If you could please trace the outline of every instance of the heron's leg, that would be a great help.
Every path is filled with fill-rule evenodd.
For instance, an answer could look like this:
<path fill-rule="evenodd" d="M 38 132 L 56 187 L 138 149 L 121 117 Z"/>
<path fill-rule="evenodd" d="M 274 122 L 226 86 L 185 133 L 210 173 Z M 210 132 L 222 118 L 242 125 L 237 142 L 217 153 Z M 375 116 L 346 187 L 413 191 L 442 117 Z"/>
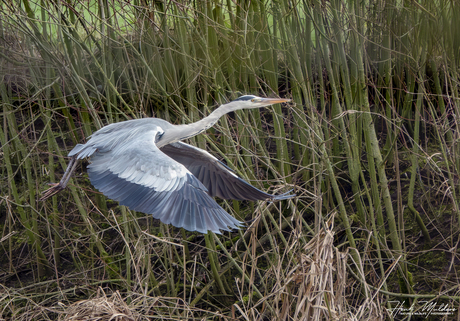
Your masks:
<path fill-rule="evenodd" d="M 69 181 L 71 176 L 75 170 L 77 163 L 77 155 L 73 155 L 71 159 L 65 172 L 59 183 L 51 183 L 52 187 L 43 192 L 42 191 L 42 196 L 39 200 L 39 201 L 43 201 L 56 194 L 62 190 L 66 187 Z"/>

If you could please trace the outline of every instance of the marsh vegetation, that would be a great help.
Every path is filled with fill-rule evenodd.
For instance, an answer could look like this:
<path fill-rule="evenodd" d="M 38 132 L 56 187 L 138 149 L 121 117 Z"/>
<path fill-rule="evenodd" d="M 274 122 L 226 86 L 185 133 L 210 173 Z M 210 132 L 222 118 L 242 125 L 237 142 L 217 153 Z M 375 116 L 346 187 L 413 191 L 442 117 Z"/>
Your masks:
<path fill-rule="evenodd" d="M 76 315 L 91 315 L 98 320 L 241 320 L 401 320 L 409 316 L 391 312 L 396 301 L 420 311 L 426 301 L 459 310 L 459 234 L 460 112 L 458 67 L 460 63 L 460 6 L 454 1 L 315 1 L 83 1 L 3 0 L 0 9 L 0 176 L 0 320 L 76 320 Z M 189 141 L 217 156 L 255 187 L 274 193 L 294 189 L 297 198 L 275 203 L 218 201 L 232 215 L 247 222 L 247 228 L 221 235 L 192 233 L 159 223 L 148 215 L 128 210 L 103 196 L 90 185 L 83 161 L 66 190 L 44 202 L 36 202 L 49 182 L 58 182 L 66 167 L 68 151 L 104 125 L 133 118 L 159 117 L 176 124 L 197 121 L 217 106 L 242 94 L 291 98 L 292 103 L 263 110 L 239 111 L 222 118 L 218 125 Z M 452 314 L 423 317 L 436 320 L 452 318 Z"/>

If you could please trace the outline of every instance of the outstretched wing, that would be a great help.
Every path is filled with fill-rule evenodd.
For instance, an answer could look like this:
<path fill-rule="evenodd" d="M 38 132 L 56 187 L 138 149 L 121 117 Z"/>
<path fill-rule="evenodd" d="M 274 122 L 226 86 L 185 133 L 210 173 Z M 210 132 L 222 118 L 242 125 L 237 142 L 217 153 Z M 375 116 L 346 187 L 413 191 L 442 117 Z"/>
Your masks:
<path fill-rule="evenodd" d="M 240 227 L 241 223 L 226 212 L 208 195 L 206 187 L 183 165 L 177 162 L 159 150 L 155 144 L 156 137 L 164 132 L 159 126 L 154 130 L 139 132 L 128 139 L 103 147 L 103 140 L 95 136 L 84 145 L 76 146 L 73 155 L 77 153 L 79 158 L 91 156 L 91 163 L 88 167 L 88 173 L 92 184 L 106 196 L 117 201 L 131 209 L 152 215 L 166 224 L 171 224 L 177 227 L 182 227 L 187 230 L 205 233 L 209 230 L 220 234 L 219 230 L 228 230 Z"/>
<path fill-rule="evenodd" d="M 279 200 L 291 198 L 296 195 L 288 195 L 288 193 L 279 195 L 274 195 L 266 193 L 254 187 L 233 173 L 228 167 L 206 151 L 182 142 L 177 142 L 162 147 L 161 151 L 179 163 L 183 165 L 207 188 L 209 195 L 213 197 L 217 196 L 223 199 L 246 200 Z"/>

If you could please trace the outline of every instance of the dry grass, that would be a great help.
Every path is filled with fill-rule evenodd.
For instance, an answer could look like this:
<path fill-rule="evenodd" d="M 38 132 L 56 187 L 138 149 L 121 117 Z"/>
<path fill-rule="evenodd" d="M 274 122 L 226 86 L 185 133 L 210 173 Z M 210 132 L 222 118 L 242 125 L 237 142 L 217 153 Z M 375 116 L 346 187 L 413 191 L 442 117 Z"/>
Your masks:
<path fill-rule="evenodd" d="M 340 251 L 334 246 L 333 215 L 326 224 L 297 254 L 299 258 L 298 263 L 289 268 L 286 278 L 279 280 L 273 290 L 272 304 L 277 307 L 277 317 L 281 320 L 307 320 L 311 321 L 328 320 L 384 320 L 385 312 L 377 300 L 365 300 L 358 306 L 351 306 L 347 299 L 347 295 L 352 296 L 353 290 L 349 290 L 350 281 L 347 272 L 347 261 L 349 257 L 349 253 Z M 279 274 L 279 271 L 273 271 L 274 274 Z"/>
<path fill-rule="evenodd" d="M 239 1 L 152 2 L 150 7 L 137 6 L 135 1 L 4 1 L 0 9 L 0 219 L 0 318 L 11 320 L 41 320 L 86 317 L 179 320 L 377 320 L 389 317 L 390 301 L 406 301 L 421 310 L 420 298 L 458 308 L 460 255 L 458 250 L 460 157 L 459 152 L 460 115 L 458 30 L 460 7 L 453 2 L 433 1 L 311 1 Z M 256 187 L 269 191 L 283 192 L 295 187 L 296 199 L 276 203 L 218 201 L 231 214 L 248 222 L 248 228 L 214 237 L 181 231 L 109 201 L 89 184 L 83 161 L 66 190 L 46 202 L 36 202 L 49 182 L 58 182 L 65 168 L 67 152 L 101 126 L 131 118 L 160 117 L 176 123 L 196 121 L 239 93 L 292 98 L 292 103 L 263 110 L 239 111 L 225 117 L 214 127 L 190 142 L 211 152 Z"/>
<path fill-rule="evenodd" d="M 100 287 L 95 298 L 86 300 L 79 301 L 65 308 L 65 310 L 59 317 L 59 321 L 82 321 L 86 320 L 103 321 L 134 321 L 139 319 L 134 317 L 132 311 L 122 298 L 119 292 L 115 292 L 108 298 L 105 292 Z"/>
<path fill-rule="evenodd" d="M 94 293 L 94 297 L 74 302 L 69 295 L 74 291 L 55 294 L 41 301 L 23 296 L 22 299 L 29 303 L 22 309 L 14 309 L 18 313 L 14 320 L 43 320 L 57 316 L 60 321 L 95 320 L 150 320 L 154 318 L 161 320 L 198 320 L 203 318 L 221 320 L 303 320 L 307 321 L 326 320 L 384 320 L 385 311 L 379 304 L 380 300 L 378 295 L 364 299 L 360 299 L 360 283 L 352 281 L 347 272 L 347 261 L 350 257 L 347 251 L 342 252 L 334 246 L 333 218 L 306 244 L 293 254 L 297 256 L 291 260 L 288 266 L 277 265 L 271 266 L 263 277 L 267 280 L 276 280 L 266 295 L 253 303 L 242 297 L 240 301 L 231 304 L 230 315 L 194 307 L 180 298 L 155 296 L 139 293 L 139 286 L 135 292 L 121 294 L 119 291 L 113 291 L 108 287 L 99 287 Z M 14 294 L 4 292 L 3 302 L 19 300 Z M 299 240 L 292 237 L 289 241 L 289 248 L 297 248 Z M 195 278 L 195 284 L 203 281 L 198 272 Z M 87 293 L 91 293 L 88 286 L 79 287 Z M 241 286 L 241 280 L 235 278 L 235 286 Z M 355 300 L 360 300 L 358 305 L 350 304 Z M 8 303 L 6 307 L 13 308 Z M 212 288 L 207 290 L 213 292 Z"/>

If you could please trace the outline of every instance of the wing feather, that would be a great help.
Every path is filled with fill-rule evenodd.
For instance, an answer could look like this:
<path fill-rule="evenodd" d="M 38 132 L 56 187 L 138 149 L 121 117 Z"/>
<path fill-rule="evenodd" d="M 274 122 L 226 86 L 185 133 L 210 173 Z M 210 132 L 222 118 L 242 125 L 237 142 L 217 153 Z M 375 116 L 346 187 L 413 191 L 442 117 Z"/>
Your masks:
<path fill-rule="evenodd" d="M 240 227 L 242 223 L 232 217 L 217 204 L 208 194 L 208 190 L 186 167 L 162 152 L 155 144 L 156 137 L 163 132 L 159 126 L 138 130 L 133 126 L 129 132 L 120 129 L 120 133 L 113 135 L 117 128 L 113 127 L 108 130 L 105 126 L 102 133 L 96 132 L 85 145 L 78 144 L 71 152 L 70 156 L 76 155 L 80 158 L 91 156 L 91 162 L 88 167 L 88 174 L 92 184 L 106 196 L 117 201 L 133 210 L 151 214 L 165 223 L 184 228 L 191 231 L 197 231 L 204 233 L 211 231 L 218 233 L 222 230 L 229 230 Z"/>
<path fill-rule="evenodd" d="M 281 200 L 290 198 L 296 195 L 288 195 L 288 193 L 279 195 L 274 195 L 266 193 L 254 187 L 236 175 L 224 164 L 207 152 L 198 148 L 182 142 L 176 142 L 162 147 L 161 150 L 168 156 L 185 166 L 194 176 L 198 178 L 201 182 L 208 190 L 209 195 L 213 197 L 217 196 L 224 199 L 245 200 Z"/>

